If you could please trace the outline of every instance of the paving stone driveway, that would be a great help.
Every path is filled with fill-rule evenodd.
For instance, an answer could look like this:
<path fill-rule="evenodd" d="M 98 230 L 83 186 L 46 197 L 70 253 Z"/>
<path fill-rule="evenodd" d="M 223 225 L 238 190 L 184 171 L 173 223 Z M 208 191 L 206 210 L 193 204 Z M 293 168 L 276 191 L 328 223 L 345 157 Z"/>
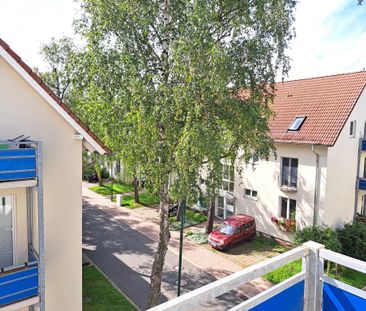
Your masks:
<path fill-rule="evenodd" d="M 221 252 L 213 249 L 208 245 L 204 245 L 205 248 L 209 249 L 213 252 L 218 253 L 225 258 L 244 268 L 273 257 L 288 250 L 288 248 L 279 245 L 273 241 L 268 240 L 262 237 L 257 237 L 254 241 L 248 242 L 244 242 L 235 246 L 226 252 Z"/>

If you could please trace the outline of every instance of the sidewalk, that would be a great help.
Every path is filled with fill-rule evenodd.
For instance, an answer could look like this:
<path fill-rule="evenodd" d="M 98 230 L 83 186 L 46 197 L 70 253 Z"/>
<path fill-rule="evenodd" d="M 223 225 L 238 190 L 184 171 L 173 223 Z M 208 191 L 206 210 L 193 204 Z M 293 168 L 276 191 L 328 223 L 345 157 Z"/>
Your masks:
<path fill-rule="evenodd" d="M 88 189 L 94 184 L 83 182 L 83 199 L 87 202 L 106 212 L 115 220 L 120 220 L 127 224 L 133 229 L 138 230 L 139 232 L 152 239 L 158 241 L 159 233 L 159 209 L 144 207 L 132 210 L 124 207 L 118 207 L 107 198 Z M 226 259 L 222 256 L 211 251 L 201 246 L 194 244 L 186 239 L 184 240 L 183 255 L 185 260 L 199 268 L 207 272 L 218 279 L 243 269 L 240 266 Z M 271 287 L 271 283 L 261 278 L 255 280 L 240 287 L 240 292 L 247 297 L 251 297 L 268 288 Z M 169 244 L 169 248 L 174 254 L 179 254 L 179 232 L 171 231 L 171 238 Z"/>

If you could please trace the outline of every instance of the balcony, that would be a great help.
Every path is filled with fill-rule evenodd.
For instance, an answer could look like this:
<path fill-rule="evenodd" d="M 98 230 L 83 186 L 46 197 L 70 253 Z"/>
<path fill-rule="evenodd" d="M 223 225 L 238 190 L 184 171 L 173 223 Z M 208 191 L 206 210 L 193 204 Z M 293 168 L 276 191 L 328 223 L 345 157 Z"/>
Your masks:
<path fill-rule="evenodd" d="M 12 308 L 18 307 L 20 308 L 33 305 L 39 302 L 39 266 L 38 259 L 17 267 L 10 267 L 1 269 L 0 276 L 0 310 L 6 306 L 12 305 Z"/>
<path fill-rule="evenodd" d="M 0 142 L 0 178 L 1 188 L 5 188 L 8 186 L 14 186 L 14 183 L 22 184 L 25 186 L 32 186 L 36 185 L 37 171 L 37 149 L 32 143 L 24 144 L 9 142 Z"/>
<path fill-rule="evenodd" d="M 325 249 L 323 245 L 313 242 L 307 242 L 301 246 L 275 257 L 247 268 L 169 301 L 151 309 L 148 311 L 171 311 L 198 310 L 200 305 L 213 299 L 282 266 L 301 258 L 303 263 L 303 270 L 299 273 L 276 285 L 248 299 L 233 307 L 228 311 L 251 310 L 260 311 L 264 310 L 299 311 L 304 310 L 309 311 L 366 310 L 366 292 L 328 277 L 323 273 L 324 259 L 366 274 L 366 263 L 356 259 Z"/>
<path fill-rule="evenodd" d="M 366 191 L 366 178 L 359 178 L 358 188 L 359 190 L 363 190 Z"/>
<path fill-rule="evenodd" d="M 22 136 L 12 140 L 0 141 L 0 186 L 2 202 L 2 209 L 0 227 L 2 234 L 0 249 L 2 259 L 0 269 L 0 310 L 17 310 L 37 305 L 39 310 L 44 311 L 45 307 L 44 297 L 45 293 L 44 233 L 43 189 L 42 172 L 42 143 L 29 140 Z M 26 213 L 15 213 L 16 208 L 26 208 Z M 27 235 L 17 235 L 18 230 L 27 230 Z M 18 242 L 14 244 L 14 232 Z M 13 188 L 24 188 L 17 192 Z M 22 228 L 17 227 L 18 222 L 22 224 Z M 28 245 L 27 250 L 23 249 L 24 245 Z M 22 255 L 16 257 L 13 253 Z M 17 197 L 19 193 L 23 194 Z"/>

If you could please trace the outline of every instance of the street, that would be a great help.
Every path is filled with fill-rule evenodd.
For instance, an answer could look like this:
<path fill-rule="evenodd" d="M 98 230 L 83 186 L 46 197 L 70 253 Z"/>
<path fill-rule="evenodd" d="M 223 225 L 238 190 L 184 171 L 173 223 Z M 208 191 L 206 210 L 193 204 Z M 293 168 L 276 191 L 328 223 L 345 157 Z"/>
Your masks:
<path fill-rule="evenodd" d="M 113 219 L 110 214 L 98 208 L 99 206 L 83 201 L 83 252 L 122 292 L 142 310 L 146 310 L 149 284 L 149 278 L 156 247 L 156 242 L 152 240 L 145 235 L 136 230 L 132 229 L 129 225 L 120 220 Z M 176 283 L 177 275 L 178 256 L 169 250 L 168 250 L 163 274 L 161 302 L 176 297 L 177 287 Z M 182 292 L 185 293 L 209 283 L 215 280 L 213 276 L 207 273 L 187 262 L 183 261 L 182 283 L 185 284 L 182 288 Z M 243 301 L 244 297 L 236 292 L 232 291 L 213 300 L 199 307 L 198 310 L 210 310 L 217 311 L 226 310 Z"/>

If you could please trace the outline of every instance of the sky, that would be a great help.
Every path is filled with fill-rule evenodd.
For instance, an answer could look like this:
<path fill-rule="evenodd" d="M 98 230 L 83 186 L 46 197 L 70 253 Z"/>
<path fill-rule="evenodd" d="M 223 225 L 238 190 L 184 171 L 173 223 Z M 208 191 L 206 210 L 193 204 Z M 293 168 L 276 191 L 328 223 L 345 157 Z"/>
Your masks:
<path fill-rule="evenodd" d="M 291 42 L 288 54 L 291 58 L 291 70 L 286 80 L 303 78 L 363 70 L 366 66 L 366 3 L 362 6 L 357 6 L 357 0 L 300 0 L 297 6 L 295 17 L 296 38 Z M 39 53 L 40 45 L 49 42 L 53 36 L 57 38 L 65 35 L 72 36 L 73 32 L 72 22 L 79 13 L 79 3 L 72 0 L 0 0 L 1 5 L 0 14 L 0 37 L 11 46 L 14 51 L 18 53 L 28 65 L 46 69 Z"/>

